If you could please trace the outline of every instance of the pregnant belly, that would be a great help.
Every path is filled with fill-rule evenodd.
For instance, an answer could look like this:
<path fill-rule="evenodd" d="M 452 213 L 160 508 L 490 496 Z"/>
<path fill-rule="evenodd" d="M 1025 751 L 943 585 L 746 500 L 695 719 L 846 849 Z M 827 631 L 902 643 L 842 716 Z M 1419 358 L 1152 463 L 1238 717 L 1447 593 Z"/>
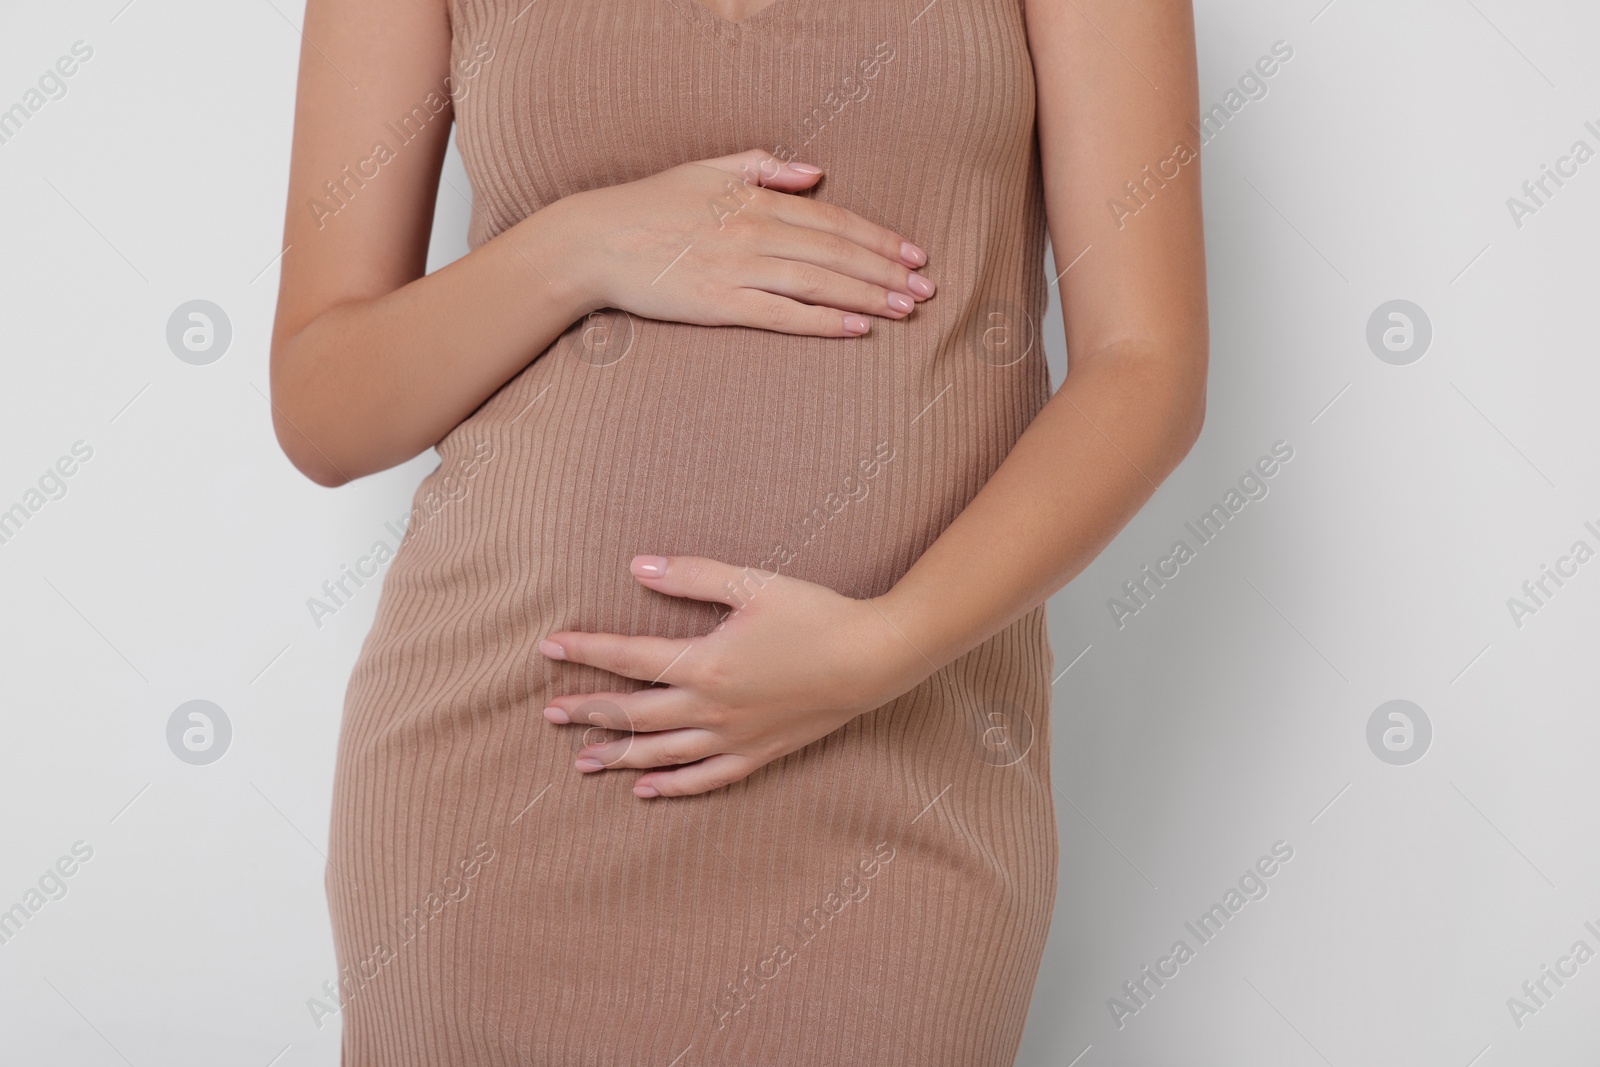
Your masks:
<path fill-rule="evenodd" d="M 484 626 L 483 641 L 526 656 L 543 635 L 564 629 L 683 637 L 710 631 L 725 608 L 663 596 L 638 585 L 627 570 L 633 554 L 698 555 L 817 582 L 850 596 L 875 596 L 888 590 L 983 485 L 1042 402 L 1048 385 L 1038 360 L 1003 367 L 964 354 L 933 318 L 917 333 L 881 323 L 875 336 L 845 341 L 635 320 L 613 311 L 600 320 L 577 324 L 439 443 L 441 465 L 418 486 L 412 524 L 387 577 L 377 625 L 424 641 L 435 626 Z"/>

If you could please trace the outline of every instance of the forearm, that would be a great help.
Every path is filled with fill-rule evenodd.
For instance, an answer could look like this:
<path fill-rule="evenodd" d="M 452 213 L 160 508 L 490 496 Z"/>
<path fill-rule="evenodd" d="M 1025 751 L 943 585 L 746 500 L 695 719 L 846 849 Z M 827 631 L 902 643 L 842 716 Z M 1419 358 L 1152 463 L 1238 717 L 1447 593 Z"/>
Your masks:
<path fill-rule="evenodd" d="M 1040 603 L 1082 571 L 1131 519 L 1188 451 L 1200 429 L 1204 405 L 1205 354 L 1203 341 L 1179 358 L 1131 348 L 1100 354 L 1072 370 L 984 487 L 893 588 L 874 602 L 906 652 L 909 671 L 924 677 L 979 644 Z"/>
<path fill-rule="evenodd" d="M 560 202 L 540 211 L 455 262 L 377 298 L 351 301 L 331 307 L 290 336 L 275 337 L 271 382 L 274 424 L 280 443 L 297 468 L 322 485 L 336 485 L 400 464 L 436 443 L 586 311 L 585 297 L 567 281 L 566 263 L 575 248 L 571 215 Z"/>

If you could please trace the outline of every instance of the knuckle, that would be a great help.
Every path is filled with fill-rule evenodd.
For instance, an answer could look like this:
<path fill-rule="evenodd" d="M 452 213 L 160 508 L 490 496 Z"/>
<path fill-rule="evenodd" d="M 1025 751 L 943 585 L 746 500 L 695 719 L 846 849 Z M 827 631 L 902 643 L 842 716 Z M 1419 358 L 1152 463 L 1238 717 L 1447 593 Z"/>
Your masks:
<path fill-rule="evenodd" d="M 824 236 L 820 245 L 820 252 L 829 263 L 837 263 L 847 261 L 851 252 L 850 243 L 842 236 L 830 233 Z"/>
<path fill-rule="evenodd" d="M 728 679 L 727 667 L 716 657 L 704 657 L 696 665 L 695 688 L 703 692 L 717 692 L 723 689 Z"/>
<path fill-rule="evenodd" d="M 826 284 L 826 276 L 822 270 L 814 266 L 802 266 L 796 273 L 795 284 L 798 291 L 808 297 L 813 297 L 822 292 Z"/>
<path fill-rule="evenodd" d="M 819 210 L 819 219 L 825 231 L 832 234 L 839 234 L 845 231 L 849 224 L 849 213 L 846 209 L 834 204 L 823 202 L 816 202 Z"/>
<path fill-rule="evenodd" d="M 766 322 L 772 329 L 780 329 L 789 325 L 793 317 L 792 305 L 782 300 L 773 300 L 768 304 L 766 312 Z"/>

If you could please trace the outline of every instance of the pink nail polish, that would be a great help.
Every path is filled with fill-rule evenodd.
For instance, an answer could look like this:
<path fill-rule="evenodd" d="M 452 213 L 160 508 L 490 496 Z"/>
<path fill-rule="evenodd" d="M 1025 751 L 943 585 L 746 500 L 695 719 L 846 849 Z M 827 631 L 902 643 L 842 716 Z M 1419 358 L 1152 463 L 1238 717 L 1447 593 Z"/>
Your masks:
<path fill-rule="evenodd" d="M 647 798 L 656 797 L 660 795 L 659 791 L 653 786 L 648 784 L 639 784 L 634 787 L 633 791 L 636 796 L 643 798 Z"/>
<path fill-rule="evenodd" d="M 924 251 L 909 242 L 902 241 L 900 253 L 902 259 L 916 266 L 925 265 L 928 257 Z"/>
<path fill-rule="evenodd" d="M 581 771 L 595 771 L 603 769 L 605 765 L 598 759 L 588 756 L 578 758 L 575 762 L 575 767 Z"/>
<path fill-rule="evenodd" d="M 544 639 L 539 642 L 538 647 L 543 654 L 550 658 L 558 660 L 562 660 L 566 659 L 566 653 L 564 648 L 559 644 L 548 639 Z"/>
<path fill-rule="evenodd" d="M 663 576 L 667 565 L 666 557 L 651 555 L 643 555 L 633 558 L 631 569 L 636 576 L 648 578 L 658 578 Z"/>
<path fill-rule="evenodd" d="M 932 296 L 935 290 L 933 283 L 925 277 L 913 271 L 908 277 L 907 286 L 915 295 L 926 298 Z"/>
<path fill-rule="evenodd" d="M 571 720 L 569 715 L 565 711 L 558 707 L 554 706 L 544 708 L 543 713 L 544 717 L 551 723 L 561 725 L 570 724 Z"/>
<path fill-rule="evenodd" d="M 822 174 L 821 168 L 807 163 L 791 163 L 786 164 L 789 169 L 798 173 L 810 175 Z"/>
<path fill-rule="evenodd" d="M 843 318 L 843 327 L 847 333 L 856 334 L 863 334 L 871 327 L 867 319 L 861 316 L 847 313 Z"/>
<path fill-rule="evenodd" d="M 915 308 L 915 301 L 904 294 L 895 292 L 889 292 L 885 301 L 892 310 L 903 313 L 909 312 Z"/>

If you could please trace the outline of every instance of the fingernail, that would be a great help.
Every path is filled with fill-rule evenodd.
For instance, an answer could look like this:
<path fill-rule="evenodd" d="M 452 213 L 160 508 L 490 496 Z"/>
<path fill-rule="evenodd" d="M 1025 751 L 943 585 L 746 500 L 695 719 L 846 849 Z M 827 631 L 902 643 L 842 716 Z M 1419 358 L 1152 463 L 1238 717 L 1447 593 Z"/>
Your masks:
<path fill-rule="evenodd" d="M 647 798 L 656 797 L 660 795 L 659 791 L 654 786 L 647 784 L 639 784 L 634 787 L 633 791 L 636 796 L 643 798 Z"/>
<path fill-rule="evenodd" d="M 929 279 L 915 272 L 911 272 L 908 276 L 907 286 L 914 294 L 925 298 L 933 295 L 935 287 Z"/>
<path fill-rule="evenodd" d="M 605 765 L 600 760 L 593 757 L 585 756 L 578 758 L 575 762 L 575 767 L 581 771 L 595 771 L 603 769 Z"/>
<path fill-rule="evenodd" d="M 822 174 L 821 168 L 807 163 L 791 163 L 786 164 L 789 169 L 798 173 L 809 175 Z"/>
<path fill-rule="evenodd" d="M 637 576 L 648 578 L 658 578 L 663 576 L 668 562 L 665 557 L 653 555 L 642 555 L 633 558 L 631 565 L 632 573 Z"/>
<path fill-rule="evenodd" d="M 889 292 L 886 301 L 891 309 L 902 313 L 911 311 L 915 306 L 915 301 L 904 294 L 895 292 Z"/>
<path fill-rule="evenodd" d="M 569 714 L 557 706 L 550 706 L 543 709 L 543 714 L 546 719 L 553 724 L 570 724 L 571 720 Z"/>
<path fill-rule="evenodd" d="M 538 647 L 541 652 L 548 657 L 553 659 L 562 660 L 566 659 L 566 651 L 560 644 L 548 639 L 544 639 L 539 642 Z"/>
<path fill-rule="evenodd" d="M 911 243 L 902 241 L 900 253 L 902 258 L 916 266 L 921 266 L 927 262 L 927 254 L 918 247 Z"/>
<path fill-rule="evenodd" d="M 847 313 L 843 318 L 843 327 L 846 332 L 859 335 L 866 332 L 871 327 L 867 319 L 861 316 Z"/>

